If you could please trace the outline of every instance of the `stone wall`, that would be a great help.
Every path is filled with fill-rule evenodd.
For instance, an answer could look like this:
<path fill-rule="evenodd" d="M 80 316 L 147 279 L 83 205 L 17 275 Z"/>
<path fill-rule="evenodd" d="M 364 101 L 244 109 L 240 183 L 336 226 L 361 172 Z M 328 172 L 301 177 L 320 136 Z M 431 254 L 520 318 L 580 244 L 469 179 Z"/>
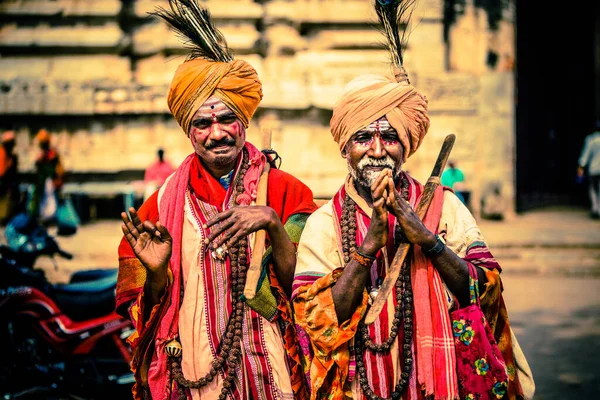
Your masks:
<path fill-rule="evenodd" d="M 32 170 L 35 152 L 34 135 L 42 125 L 56 134 L 54 140 L 64 157 L 66 169 L 79 172 L 113 172 L 143 168 L 154 159 L 157 147 L 165 147 L 167 157 L 177 164 L 191 151 L 188 140 L 168 112 L 166 98 L 169 82 L 184 53 L 176 36 L 157 20 L 147 17 L 147 13 L 166 1 L 142 0 L 121 3 L 117 0 L 10 0 L 0 3 L 0 18 L 5 22 L 0 29 L 0 109 L 2 128 L 16 128 L 22 170 Z M 237 56 L 254 64 L 264 85 L 264 99 L 249 130 L 249 139 L 258 144 L 261 127 L 273 130 L 273 147 L 283 156 L 283 168 L 306 182 L 318 197 L 329 198 L 341 184 L 348 169 L 327 129 L 332 107 L 345 84 L 360 73 L 389 73 L 387 58 L 380 35 L 373 27 L 375 17 L 369 0 L 276 0 L 255 2 L 251 0 L 214 0 L 205 2 Z M 505 198 L 514 209 L 514 7 L 511 2 L 495 30 L 489 28 L 485 10 L 474 7 L 471 0 L 452 3 L 457 15 L 450 27 L 443 14 L 449 0 L 420 0 L 414 14 L 411 37 L 404 57 L 412 83 L 430 99 L 431 129 L 420 151 L 408 160 L 406 168 L 420 180 L 426 180 L 444 137 L 451 132 L 458 136 L 452 157 L 464 171 L 472 194 L 471 206 L 477 215 L 480 196 L 490 184 L 500 184 Z"/>

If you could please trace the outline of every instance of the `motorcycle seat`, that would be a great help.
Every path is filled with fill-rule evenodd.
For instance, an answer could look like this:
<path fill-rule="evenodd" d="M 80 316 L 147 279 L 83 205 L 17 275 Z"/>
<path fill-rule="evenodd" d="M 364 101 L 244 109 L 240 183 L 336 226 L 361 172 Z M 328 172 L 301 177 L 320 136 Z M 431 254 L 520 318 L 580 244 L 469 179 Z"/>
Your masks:
<path fill-rule="evenodd" d="M 104 278 L 112 278 L 116 282 L 118 274 L 118 268 L 113 268 L 109 269 L 97 269 L 89 270 L 77 271 L 73 273 L 70 279 L 70 284 L 81 282 L 96 280 Z"/>
<path fill-rule="evenodd" d="M 115 307 L 115 292 L 117 280 L 117 270 L 105 273 L 99 273 L 95 275 L 91 272 L 84 271 L 84 273 L 67 284 L 57 284 L 52 287 L 52 296 L 62 312 L 75 321 L 80 321 L 101 316 L 106 315 L 113 311 Z M 96 279 L 85 280 L 81 281 L 79 279 L 87 277 L 90 278 L 96 276 Z"/>

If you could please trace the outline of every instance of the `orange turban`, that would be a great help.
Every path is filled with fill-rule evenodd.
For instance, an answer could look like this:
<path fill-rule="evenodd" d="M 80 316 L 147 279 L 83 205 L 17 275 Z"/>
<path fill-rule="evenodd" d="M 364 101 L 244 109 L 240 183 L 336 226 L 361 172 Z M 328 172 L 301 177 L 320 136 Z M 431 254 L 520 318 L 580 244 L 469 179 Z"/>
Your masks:
<path fill-rule="evenodd" d="M 334 107 L 332 118 L 330 122 L 331 133 L 342 151 L 346 144 L 355 133 L 381 117 L 386 116 L 391 126 L 397 131 L 404 150 L 404 160 L 414 153 L 420 145 L 429 128 L 430 123 L 427 111 L 427 101 L 425 97 L 417 92 L 415 88 L 406 81 L 397 83 L 395 79 L 377 75 L 361 75 L 353 80 L 346 86 L 345 91 Z"/>
<path fill-rule="evenodd" d="M 41 143 L 44 142 L 49 142 L 50 140 L 50 135 L 48 131 L 44 129 L 40 129 L 37 135 L 36 136 L 37 141 Z"/>
<path fill-rule="evenodd" d="M 210 97 L 214 95 L 226 104 L 236 115 L 247 128 L 249 122 L 262 98 L 262 86 L 257 74 L 253 67 L 243 60 L 234 60 L 230 62 L 215 62 L 202 59 L 194 59 L 183 63 L 178 68 L 171 83 L 168 99 L 168 106 L 175 118 L 186 134 L 189 134 L 192 118 L 202 104 Z"/>
<path fill-rule="evenodd" d="M 15 140 L 15 135 L 14 131 L 11 130 L 3 132 L 1 139 L 1 140 L 4 144 L 4 142 L 13 141 Z"/>

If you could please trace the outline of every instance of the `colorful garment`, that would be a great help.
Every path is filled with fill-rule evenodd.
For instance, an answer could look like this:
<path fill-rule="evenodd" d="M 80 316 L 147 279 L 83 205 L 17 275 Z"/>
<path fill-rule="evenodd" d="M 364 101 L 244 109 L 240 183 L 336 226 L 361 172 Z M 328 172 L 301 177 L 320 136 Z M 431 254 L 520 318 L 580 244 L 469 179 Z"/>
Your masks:
<path fill-rule="evenodd" d="M 172 279 L 160 304 L 153 309 L 148 322 L 143 324 L 145 270 L 134 255 L 128 243 L 123 240 L 119 248 L 120 269 L 117 290 L 117 309 L 122 314 L 131 316 L 137 330 L 129 340 L 134 350 L 133 367 L 136 376 L 135 397 L 141 399 L 143 389 L 148 387 L 153 399 L 169 399 L 176 385 L 168 379 L 164 345 L 174 337 L 179 337 L 183 347 L 182 366 L 185 378 L 194 380 L 205 375 L 219 349 L 220 338 L 231 310 L 230 264 L 213 259 L 202 240 L 210 233 L 201 227 L 212 216 L 233 206 L 232 192 L 235 184 L 227 191 L 202 166 L 196 155 L 191 155 L 157 193 L 148 200 L 139 211 L 140 219 L 163 222 L 173 237 L 173 255 L 170 261 L 170 272 Z M 291 317 L 291 307 L 274 274 L 267 240 L 268 249 L 263 260 L 271 287 L 270 295 L 275 299 L 275 312 L 267 319 L 245 305 L 242 341 L 242 361 L 231 391 L 234 399 L 281 399 L 306 398 L 306 388 L 302 374 L 295 332 Z M 311 191 L 294 177 L 273 168 L 269 173 L 267 204 L 275 210 L 293 242 L 297 243 L 307 217 L 315 208 Z M 253 145 L 246 143 L 251 165 L 244 179 L 245 196 L 239 196 L 250 205 L 256 197 L 256 185 L 265 162 L 264 157 Z M 222 386 L 222 377 L 218 375 L 210 384 L 199 390 L 192 390 L 189 398 L 217 398 Z M 181 284 L 185 289 L 181 299 Z"/>
<path fill-rule="evenodd" d="M 368 228 L 371 211 L 355 190 L 349 179 L 331 201 L 319 209 L 308 219 L 298 250 L 298 258 L 292 296 L 307 378 L 311 387 L 311 399 L 364 399 L 355 371 L 354 336 L 367 308 L 368 294 L 364 291 L 362 303 L 348 321 L 337 321 L 331 288 L 343 271 L 340 222 L 341 204 L 346 193 L 357 203 L 357 246 L 361 243 Z M 412 349 L 417 366 L 412 371 L 402 398 L 411 400 L 432 396 L 436 398 L 452 398 L 458 395 L 455 366 L 446 364 L 454 361 L 453 335 L 447 310 L 457 306 L 454 297 L 443 284 L 435 269 L 421 269 L 419 258 L 426 259 L 416 245 L 410 258 L 414 304 L 414 337 Z M 449 248 L 465 261 L 484 269 L 488 280 L 485 293 L 481 297 L 482 306 L 494 330 L 504 357 L 512 372 L 509 390 L 510 399 L 522 394 L 514 360 L 510 327 L 501 294 L 500 268 L 488 248 L 472 216 L 451 191 L 438 191 L 424 222 L 427 227 L 444 237 Z M 376 396 L 389 397 L 399 379 L 402 368 L 399 346 L 403 339 L 402 327 L 388 354 L 364 352 L 363 357 L 369 383 Z M 384 277 L 395 252 L 394 243 L 394 217 L 390 215 L 388 245 L 379 252 L 371 270 L 370 284 L 374 286 Z M 371 338 L 378 344 L 389 337 L 396 299 L 392 295 L 379 317 L 369 328 Z M 401 179 L 408 182 L 408 202 L 416 209 L 423 187 L 404 172 Z M 438 206 L 437 221 L 432 229 L 428 219 Z"/>

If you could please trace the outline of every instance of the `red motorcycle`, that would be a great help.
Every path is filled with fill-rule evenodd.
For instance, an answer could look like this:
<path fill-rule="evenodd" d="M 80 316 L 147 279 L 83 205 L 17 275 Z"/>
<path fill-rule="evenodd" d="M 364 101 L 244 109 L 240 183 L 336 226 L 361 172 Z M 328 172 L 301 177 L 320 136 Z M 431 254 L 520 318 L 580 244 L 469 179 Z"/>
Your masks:
<path fill-rule="evenodd" d="M 133 376 L 130 370 L 131 352 L 126 340 L 133 331 L 132 323 L 114 312 L 117 270 L 92 270 L 75 273 L 68 284 L 49 284 L 43 271 L 34 269 L 29 265 L 23 265 L 23 259 L 34 260 L 39 254 L 71 256 L 58 248 L 55 240 L 53 249 L 37 249 L 24 257 L 7 246 L 0 246 L 0 342 L 4 349 L 0 358 L 0 396 L 5 399 L 28 398 L 60 399 L 77 397 L 89 399 L 130 398 Z"/>

